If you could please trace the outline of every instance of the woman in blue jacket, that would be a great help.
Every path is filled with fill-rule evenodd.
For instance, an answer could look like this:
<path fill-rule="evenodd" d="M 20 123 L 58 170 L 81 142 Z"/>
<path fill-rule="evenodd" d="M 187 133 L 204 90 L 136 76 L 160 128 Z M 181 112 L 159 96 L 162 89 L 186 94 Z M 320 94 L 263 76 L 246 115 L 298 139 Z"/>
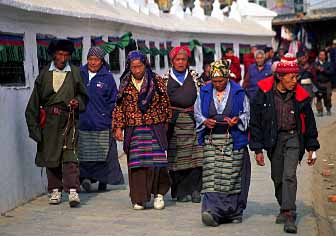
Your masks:
<path fill-rule="evenodd" d="M 202 222 L 208 226 L 217 226 L 222 223 L 242 223 L 243 212 L 246 207 L 251 173 L 250 161 L 247 148 L 248 140 L 249 105 L 249 101 L 243 89 L 237 84 L 229 79 L 230 73 L 229 66 L 229 62 L 225 60 L 220 60 L 211 64 L 210 76 L 212 82 L 202 87 L 194 107 L 196 124 L 198 129 L 199 144 L 204 145 L 203 173 L 202 178 Z"/>
<path fill-rule="evenodd" d="M 87 60 L 87 64 L 81 67 L 81 74 L 85 83 L 89 97 L 89 102 L 85 112 L 80 113 L 79 132 L 79 150 L 80 170 L 81 186 L 89 193 L 91 189 L 91 183 L 99 181 L 98 190 L 102 191 L 106 190 L 107 184 L 120 184 L 124 183 L 123 177 L 118 159 L 118 155 L 116 141 L 111 135 L 112 115 L 116 100 L 117 92 L 117 87 L 113 77 L 104 59 L 104 51 L 98 47 L 91 47 L 88 53 Z"/>

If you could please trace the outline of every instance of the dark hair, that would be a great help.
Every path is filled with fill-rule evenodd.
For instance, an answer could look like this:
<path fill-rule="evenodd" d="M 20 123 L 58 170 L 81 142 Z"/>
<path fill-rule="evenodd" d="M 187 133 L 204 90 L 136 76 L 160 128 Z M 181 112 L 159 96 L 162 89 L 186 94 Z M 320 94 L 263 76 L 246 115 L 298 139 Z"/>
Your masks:
<path fill-rule="evenodd" d="M 210 66 L 210 62 L 205 62 L 203 65 L 203 69 L 204 71 L 206 67 L 209 66 Z"/>
<path fill-rule="evenodd" d="M 321 54 L 319 53 L 324 52 L 327 56 L 327 53 L 325 49 L 320 49 L 318 53 Z"/>
<path fill-rule="evenodd" d="M 274 72 L 273 77 L 277 83 L 278 82 L 280 81 L 280 77 L 281 78 L 286 74 L 282 73 Z"/>
<path fill-rule="evenodd" d="M 231 51 L 234 52 L 233 48 L 226 48 L 225 51 L 225 53 L 227 53 Z"/>
<path fill-rule="evenodd" d="M 264 50 L 265 53 L 269 52 L 274 49 L 271 47 L 265 47 Z"/>

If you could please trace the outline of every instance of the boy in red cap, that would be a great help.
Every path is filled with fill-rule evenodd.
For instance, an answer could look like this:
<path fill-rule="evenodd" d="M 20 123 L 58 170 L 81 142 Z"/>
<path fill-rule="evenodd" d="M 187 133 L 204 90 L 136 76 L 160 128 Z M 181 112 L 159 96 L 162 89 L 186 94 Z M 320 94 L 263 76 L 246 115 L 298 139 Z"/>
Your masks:
<path fill-rule="evenodd" d="M 289 54 L 286 54 L 277 65 L 274 77 L 269 77 L 258 82 L 259 89 L 254 100 L 251 105 L 250 128 L 250 149 L 256 153 L 256 160 L 258 165 L 265 166 L 264 158 L 262 150 L 267 151 L 267 155 L 271 163 L 271 177 L 274 183 L 275 191 L 275 196 L 280 206 L 280 213 L 276 218 L 276 224 L 284 223 L 284 231 L 288 233 L 297 233 L 296 218 L 296 206 L 297 180 L 296 173 L 297 165 L 301 162 L 306 149 L 308 152 L 308 158 L 307 162 L 309 166 L 315 165 L 316 157 L 314 153 L 320 147 L 317 137 L 318 135 L 314 115 L 310 103 L 309 93 L 298 83 L 298 78 L 299 68 L 295 58 Z"/>

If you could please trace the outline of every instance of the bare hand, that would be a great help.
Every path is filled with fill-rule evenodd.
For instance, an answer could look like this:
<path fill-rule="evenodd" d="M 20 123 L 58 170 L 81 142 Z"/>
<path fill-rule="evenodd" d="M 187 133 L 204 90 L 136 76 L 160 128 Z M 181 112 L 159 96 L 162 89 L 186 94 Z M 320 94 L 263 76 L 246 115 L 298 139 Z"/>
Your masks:
<path fill-rule="evenodd" d="M 115 139 L 118 141 L 123 141 L 123 132 L 121 128 L 116 128 L 115 135 Z"/>
<path fill-rule="evenodd" d="M 256 159 L 258 165 L 261 166 L 265 166 L 264 156 L 262 152 L 257 154 L 256 155 L 255 159 Z"/>
<path fill-rule="evenodd" d="M 313 159 L 313 151 L 309 151 L 308 154 L 307 164 L 310 166 L 313 166 L 315 164 L 316 160 L 317 159 Z"/>
<path fill-rule="evenodd" d="M 237 125 L 238 121 L 239 123 L 239 118 L 238 117 L 228 118 L 230 117 L 226 117 L 225 116 L 224 121 L 226 121 L 230 127 L 232 127 L 236 125 Z"/>
<path fill-rule="evenodd" d="M 212 119 L 208 118 L 210 119 L 206 119 L 203 123 L 206 127 L 211 129 L 215 127 L 216 123 L 216 120 Z"/>

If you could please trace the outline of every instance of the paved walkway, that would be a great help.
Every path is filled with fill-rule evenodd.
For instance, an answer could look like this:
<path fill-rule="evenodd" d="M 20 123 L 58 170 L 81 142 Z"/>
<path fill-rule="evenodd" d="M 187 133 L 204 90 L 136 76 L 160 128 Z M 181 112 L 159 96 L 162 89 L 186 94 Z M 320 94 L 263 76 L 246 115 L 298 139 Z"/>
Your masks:
<path fill-rule="evenodd" d="M 273 194 L 274 190 L 270 177 L 270 163 L 266 162 L 266 167 L 257 167 L 252 155 L 252 180 L 247 210 L 245 212 L 243 223 L 238 225 L 229 224 L 214 228 L 203 226 L 200 219 L 200 205 L 191 203 L 174 203 L 167 195 L 166 209 L 161 211 L 150 209 L 143 211 L 135 211 L 131 209 L 127 187 L 123 186 L 116 187 L 105 193 L 81 193 L 82 204 L 80 208 L 73 209 L 69 208 L 68 203 L 64 202 L 57 206 L 48 205 L 47 196 L 42 196 L 31 202 L 19 207 L 0 218 L 0 236 L 7 236 L 54 236 L 92 236 L 122 236 L 134 235 L 139 236 L 187 236 L 238 235 L 273 236 L 284 235 L 283 226 L 274 224 L 275 216 L 278 212 L 278 207 Z M 313 214 L 311 196 L 312 169 L 304 162 L 298 169 L 299 186 L 297 199 L 299 235 L 312 236 L 317 235 L 317 229 L 316 220 Z M 336 119 L 335 117 L 323 117 L 318 119 L 318 123 L 325 125 Z"/>

